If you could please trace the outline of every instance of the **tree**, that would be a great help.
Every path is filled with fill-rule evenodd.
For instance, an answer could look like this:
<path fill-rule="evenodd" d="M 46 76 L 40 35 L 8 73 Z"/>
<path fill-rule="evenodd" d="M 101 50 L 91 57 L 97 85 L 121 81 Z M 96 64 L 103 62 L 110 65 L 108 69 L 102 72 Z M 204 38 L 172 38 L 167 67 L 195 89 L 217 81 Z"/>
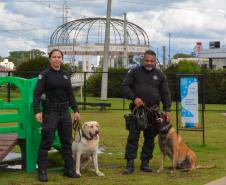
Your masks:
<path fill-rule="evenodd" d="M 181 58 L 191 58 L 193 56 L 190 54 L 178 53 L 179 54 L 175 54 L 173 57 L 174 59 Z"/>
<path fill-rule="evenodd" d="M 175 77 L 175 73 L 188 73 L 193 74 L 200 73 L 202 72 L 202 68 L 197 64 L 192 61 L 187 60 L 183 60 L 176 64 L 172 64 L 166 69 L 164 71 L 167 75 L 168 80 L 172 98 L 175 102 L 177 95 L 177 94 L 175 90 L 176 84 Z"/>
<path fill-rule="evenodd" d="M 20 65 L 23 62 L 33 59 L 41 57 L 45 55 L 45 52 L 41 51 L 37 49 L 33 49 L 29 51 L 14 51 L 10 52 L 10 56 L 8 57 L 9 61 L 13 62 L 14 63 L 16 67 Z"/>
<path fill-rule="evenodd" d="M 21 63 L 16 69 L 15 76 L 17 76 L 25 78 L 30 78 L 37 77 L 38 74 L 42 71 L 49 67 L 49 59 L 46 57 L 42 57 L 44 56 L 37 58 L 24 62 Z M 62 67 L 62 69 L 66 71 L 70 74 L 71 74 L 71 69 L 69 65 L 70 64 L 63 64 Z"/>
<path fill-rule="evenodd" d="M 200 73 L 202 72 L 202 68 L 197 64 L 192 61 L 187 60 L 183 60 L 181 61 L 177 64 L 172 64 L 164 71 L 167 72 L 172 72 L 177 73 L 175 72 L 182 73 Z"/>
<path fill-rule="evenodd" d="M 109 68 L 108 75 L 108 97 L 118 97 L 122 98 L 123 97 L 122 88 L 122 82 L 128 69 L 120 68 Z M 92 76 L 91 75 L 87 81 L 87 92 L 89 96 L 91 96 L 100 97 L 101 87 L 101 80 L 102 74 L 100 73 L 94 73 Z"/>

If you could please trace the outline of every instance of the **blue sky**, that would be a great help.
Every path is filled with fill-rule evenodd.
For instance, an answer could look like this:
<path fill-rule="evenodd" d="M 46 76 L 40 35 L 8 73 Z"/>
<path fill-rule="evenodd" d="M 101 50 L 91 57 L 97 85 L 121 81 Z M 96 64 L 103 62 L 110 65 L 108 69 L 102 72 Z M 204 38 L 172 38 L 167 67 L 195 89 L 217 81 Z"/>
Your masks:
<path fill-rule="evenodd" d="M 147 33 L 149 37 L 151 46 L 155 50 L 162 51 L 162 46 L 166 46 L 166 50 L 168 53 L 168 44 L 169 40 L 168 33 L 171 33 L 171 56 L 176 53 L 182 52 L 187 53 L 191 52 L 196 42 L 200 40 L 203 44 L 204 48 L 208 48 L 209 41 L 220 40 L 222 46 L 226 45 L 226 0 L 161 0 L 112 0 L 112 17 L 123 19 L 123 13 L 127 11 L 127 19 L 143 28 Z M 28 50 L 36 48 L 46 51 L 50 36 L 58 26 L 62 24 L 62 12 L 63 0 L 0 0 L 0 38 L 1 42 L 0 49 L 0 56 L 7 57 L 10 51 L 21 50 Z M 67 0 L 69 9 L 69 16 L 68 21 L 85 17 L 106 16 L 106 10 L 107 0 Z"/>

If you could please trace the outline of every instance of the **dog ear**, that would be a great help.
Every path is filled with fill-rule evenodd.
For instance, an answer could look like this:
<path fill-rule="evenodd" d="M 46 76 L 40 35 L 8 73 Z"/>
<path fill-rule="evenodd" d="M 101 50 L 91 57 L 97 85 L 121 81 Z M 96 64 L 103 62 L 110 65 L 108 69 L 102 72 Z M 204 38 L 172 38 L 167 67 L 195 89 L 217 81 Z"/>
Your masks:
<path fill-rule="evenodd" d="M 86 122 L 82 125 L 82 129 L 84 129 L 88 126 L 87 122 Z"/>
<path fill-rule="evenodd" d="M 100 127 L 100 125 L 97 121 L 96 123 L 96 126 L 99 127 Z"/>

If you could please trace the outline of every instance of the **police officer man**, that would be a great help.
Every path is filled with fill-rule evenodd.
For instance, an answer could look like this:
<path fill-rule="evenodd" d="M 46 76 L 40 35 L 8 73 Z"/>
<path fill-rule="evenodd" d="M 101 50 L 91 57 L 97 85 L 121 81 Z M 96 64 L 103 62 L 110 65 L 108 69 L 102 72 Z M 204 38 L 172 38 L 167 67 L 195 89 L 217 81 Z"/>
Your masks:
<path fill-rule="evenodd" d="M 126 98 L 131 99 L 133 102 L 132 110 L 135 106 L 138 107 L 143 107 L 144 105 L 149 108 L 154 106 L 159 108 L 160 101 L 162 101 L 163 109 L 169 122 L 171 118 L 170 106 L 171 108 L 171 100 L 170 93 L 167 81 L 165 76 L 160 70 L 156 69 L 156 56 L 155 52 L 151 50 L 147 50 L 144 54 L 144 57 L 142 65 L 137 67 L 130 70 L 127 75 L 123 82 L 123 90 Z M 140 170 L 146 172 L 153 172 L 149 165 L 149 161 L 152 157 L 153 152 L 154 148 L 154 139 L 157 134 L 157 129 L 154 123 L 152 116 L 154 114 L 148 114 L 148 124 L 147 128 L 143 131 L 144 141 L 141 154 L 141 163 Z M 124 170 L 124 174 L 129 174 L 133 173 L 134 169 L 134 159 L 137 157 L 138 143 L 140 135 L 140 130 L 137 129 L 135 125 L 131 125 L 128 136 L 127 143 L 125 151 L 125 159 L 127 160 L 127 164 Z"/>
<path fill-rule="evenodd" d="M 78 109 L 74 96 L 71 83 L 69 77 L 65 72 L 61 70 L 61 65 L 63 61 L 63 53 L 58 49 L 53 49 L 49 54 L 50 68 L 44 71 L 39 74 L 37 84 L 34 93 L 34 98 L 33 100 L 35 117 L 37 121 L 41 123 L 41 143 L 39 148 L 38 159 L 37 161 L 38 165 L 38 177 L 40 181 L 48 181 L 47 173 L 46 172 L 48 151 L 49 151 L 53 143 L 56 130 L 57 129 L 60 140 L 62 148 L 61 149 L 64 160 L 64 164 L 65 170 L 64 175 L 68 177 L 73 178 L 80 177 L 73 170 L 73 164 L 71 144 L 72 140 L 72 125 L 71 116 L 68 109 L 70 106 L 74 112 L 74 118 L 72 119 L 79 120 L 80 116 Z M 44 99 L 43 104 L 43 112 L 40 111 L 40 103 L 42 98 Z"/>

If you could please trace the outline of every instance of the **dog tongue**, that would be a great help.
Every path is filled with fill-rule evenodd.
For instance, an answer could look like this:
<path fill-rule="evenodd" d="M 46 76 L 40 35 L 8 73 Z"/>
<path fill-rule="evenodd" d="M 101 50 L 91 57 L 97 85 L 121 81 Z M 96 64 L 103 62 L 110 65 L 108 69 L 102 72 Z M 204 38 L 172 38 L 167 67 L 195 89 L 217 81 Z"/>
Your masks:
<path fill-rule="evenodd" d="M 97 135 L 96 134 L 92 136 L 94 140 L 97 140 Z"/>

